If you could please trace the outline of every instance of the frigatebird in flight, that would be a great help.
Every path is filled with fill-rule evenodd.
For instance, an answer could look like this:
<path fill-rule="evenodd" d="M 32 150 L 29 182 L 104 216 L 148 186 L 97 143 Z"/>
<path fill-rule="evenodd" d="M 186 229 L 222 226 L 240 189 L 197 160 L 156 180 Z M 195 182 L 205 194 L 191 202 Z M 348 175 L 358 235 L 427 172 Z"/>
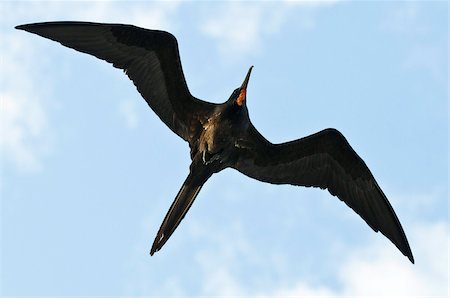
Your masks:
<path fill-rule="evenodd" d="M 221 104 L 215 104 L 198 99 L 189 92 L 182 69 L 176 38 L 168 32 L 145 29 L 130 25 L 83 22 L 47 22 L 16 26 L 18 28 L 58 42 L 65 46 L 109 62 L 115 67 L 122 69 L 133 82 L 150 107 L 173 132 L 189 143 L 192 162 L 187 177 L 165 217 L 153 243 L 151 256 L 165 244 L 185 216 L 205 182 L 215 173 L 230 167 L 254 179 L 274 184 L 287 184 L 325 189 L 352 208 L 376 232 L 380 231 L 414 264 L 413 256 L 403 229 L 392 207 L 368 168 L 340 132 L 335 129 L 326 129 L 300 139 L 284 143 L 274 144 L 265 139 L 251 123 L 246 103 L 247 87 L 252 69 L 250 68 L 241 86 L 234 90 L 227 101 Z"/>

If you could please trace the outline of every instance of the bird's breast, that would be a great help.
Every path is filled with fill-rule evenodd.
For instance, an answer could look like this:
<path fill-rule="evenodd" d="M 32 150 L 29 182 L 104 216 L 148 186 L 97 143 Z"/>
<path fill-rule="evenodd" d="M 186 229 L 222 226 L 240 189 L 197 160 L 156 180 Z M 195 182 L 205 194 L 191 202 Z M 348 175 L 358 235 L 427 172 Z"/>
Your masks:
<path fill-rule="evenodd" d="M 215 117 L 211 117 L 207 122 L 203 124 L 203 131 L 200 137 L 200 150 L 203 151 L 205 150 L 209 153 L 213 154 L 223 150 L 230 145 L 234 144 L 234 139 L 232 134 L 231 125 L 228 121 L 220 121 Z"/>
<path fill-rule="evenodd" d="M 204 129 L 201 136 L 201 143 L 204 147 L 202 151 L 205 150 L 210 153 L 214 153 L 214 152 L 218 151 L 218 147 L 220 146 L 220 130 L 215 123 L 214 123 L 209 122 L 204 125 Z"/>

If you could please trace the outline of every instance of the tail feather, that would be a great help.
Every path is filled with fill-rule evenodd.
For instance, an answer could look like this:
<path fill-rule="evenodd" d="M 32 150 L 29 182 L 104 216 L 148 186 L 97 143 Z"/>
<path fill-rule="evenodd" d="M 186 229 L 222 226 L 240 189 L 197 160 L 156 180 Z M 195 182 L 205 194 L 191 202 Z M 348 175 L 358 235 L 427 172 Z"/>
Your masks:
<path fill-rule="evenodd" d="M 176 197 L 168 211 L 158 232 L 152 246 L 151 250 L 150 255 L 153 255 L 156 251 L 160 250 L 170 237 L 178 226 L 181 221 L 184 217 L 191 206 L 202 187 L 203 184 L 198 185 L 191 180 L 189 175 L 188 176 L 178 193 Z"/>

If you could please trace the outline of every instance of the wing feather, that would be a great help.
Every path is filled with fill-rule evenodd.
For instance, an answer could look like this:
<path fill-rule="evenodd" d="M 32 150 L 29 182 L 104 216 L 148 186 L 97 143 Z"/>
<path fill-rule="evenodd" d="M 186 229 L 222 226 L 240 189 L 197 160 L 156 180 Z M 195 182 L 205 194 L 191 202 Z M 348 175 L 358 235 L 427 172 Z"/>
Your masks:
<path fill-rule="evenodd" d="M 122 69 L 133 82 L 137 89 L 150 107 L 170 129 L 185 140 L 190 142 L 192 125 L 200 126 L 195 120 L 199 114 L 206 114 L 216 105 L 198 99 L 192 96 L 189 91 L 185 80 L 180 61 L 177 42 L 174 36 L 168 32 L 144 29 L 130 25 L 93 23 L 89 22 L 46 22 L 18 26 L 15 28 L 27 31 L 58 42 L 65 46 L 94 56 L 110 63 L 117 68 Z"/>
<path fill-rule="evenodd" d="M 272 144 L 259 134 L 253 126 L 248 136 L 249 141 L 235 166 L 237 170 L 248 176 L 264 182 L 276 184 L 288 184 L 326 189 L 333 195 L 337 197 L 351 208 L 375 231 L 379 231 L 394 243 L 404 255 L 414 262 L 410 248 L 402 227 L 391 205 L 363 160 L 355 152 L 341 133 L 334 129 L 328 129 L 295 141 L 279 144 Z"/>

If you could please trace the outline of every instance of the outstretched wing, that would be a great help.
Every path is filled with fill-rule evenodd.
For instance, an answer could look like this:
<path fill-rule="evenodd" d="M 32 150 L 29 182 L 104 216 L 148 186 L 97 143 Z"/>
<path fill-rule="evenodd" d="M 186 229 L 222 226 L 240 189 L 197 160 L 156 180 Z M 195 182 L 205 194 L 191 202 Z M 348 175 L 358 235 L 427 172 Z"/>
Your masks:
<path fill-rule="evenodd" d="M 361 216 L 374 231 L 379 231 L 392 241 L 405 256 L 414 264 L 414 259 L 402 227 L 392 207 L 363 160 L 357 155 L 341 133 L 334 129 L 327 129 L 301 139 L 281 144 L 271 144 L 252 126 L 248 137 L 250 141 L 243 146 L 241 157 L 235 166 L 237 170 L 248 176 L 258 180 L 275 184 L 288 184 L 327 189 L 332 195 L 336 196 Z"/>
<path fill-rule="evenodd" d="M 123 69 L 151 108 L 170 129 L 189 143 L 192 126 L 198 124 L 197 116 L 208 111 L 215 105 L 199 100 L 191 95 L 186 84 L 181 65 L 176 38 L 168 32 L 144 29 L 130 25 L 93 23 L 87 22 L 46 22 L 17 26 L 16 28 L 30 32 L 58 42 L 63 45 L 81 52 L 89 54 L 113 64 L 117 68 Z"/>

